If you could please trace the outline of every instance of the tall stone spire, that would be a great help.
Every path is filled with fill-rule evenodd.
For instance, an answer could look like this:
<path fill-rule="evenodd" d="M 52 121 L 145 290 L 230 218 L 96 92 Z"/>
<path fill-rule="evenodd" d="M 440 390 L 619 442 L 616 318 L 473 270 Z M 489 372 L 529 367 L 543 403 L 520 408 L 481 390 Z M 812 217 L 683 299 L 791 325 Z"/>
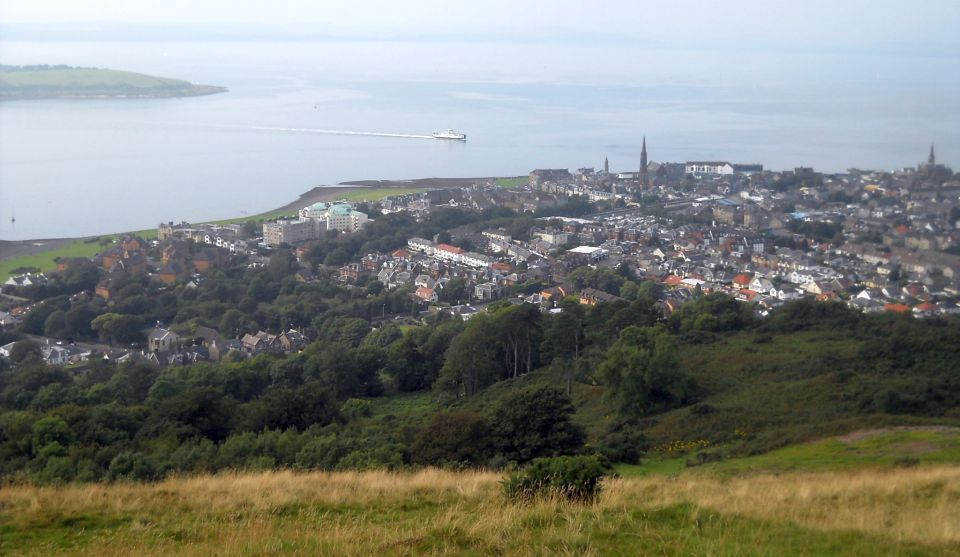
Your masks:
<path fill-rule="evenodd" d="M 640 179 L 641 185 L 646 185 L 648 162 L 646 144 L 644 135 L 643 139 L 641 152 L 640 171 Z"/>
<path fill-rule="evenodd" d="M 934 145 L 935 144 L 931 143 L 930 154 L 929 153 L 928 163 L 931 165 L 935 165 L 935 158 Z"/>
<path fill-rule="evenodd" d="M 605 157 L 604 160 L 604 171 L 605 173 L 609 173 L 609 162 L 607 157 Z"/>

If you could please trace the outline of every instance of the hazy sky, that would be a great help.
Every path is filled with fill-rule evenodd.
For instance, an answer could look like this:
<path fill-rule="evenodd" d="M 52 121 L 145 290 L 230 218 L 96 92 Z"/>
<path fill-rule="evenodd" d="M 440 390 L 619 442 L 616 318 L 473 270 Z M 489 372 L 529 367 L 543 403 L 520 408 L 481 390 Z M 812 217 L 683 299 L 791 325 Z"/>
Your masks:
<path fill-rule="evenodd" d="M 0 0 L 0 20 L 7 24 L 30 23 L 97 23 L 192 24 L 206 23 L 264 25 L 317 24 L 317 29 L 358 33 L 385 30 L 407 34 L 460 34 L 473 36 L 484 33 L 563 38 L 574 42 L 612 33 L 624 40 L 674 45 L 701 45 L 707 43 L 737 47 L 758 46 L 793 49 L 848 48 L 875 48 L 955 54 L 960 44 L 960 1 L 947 0 L 725 0 L 618 1 L 550 0 L 481 0 L 470 2 L 443 0 L 362 0 L 334 1 L 276 0 L 265 1 L 229 0 L 165 0 L 158 2 L 123 0 Z"/>

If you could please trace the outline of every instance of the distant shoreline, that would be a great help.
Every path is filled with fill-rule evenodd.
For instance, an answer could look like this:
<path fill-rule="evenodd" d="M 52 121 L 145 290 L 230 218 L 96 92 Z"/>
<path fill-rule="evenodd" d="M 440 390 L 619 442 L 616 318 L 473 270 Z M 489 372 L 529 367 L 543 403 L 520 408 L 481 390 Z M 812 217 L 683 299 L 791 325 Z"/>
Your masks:
<path fill-rule="evenodd" d="M 184 90 L 172 92 L 162 92 L 143 94 L 111 93 L 92 94 L 76 93 L 57 93 L 17 94 L 0 94 L 0 101 L 58 100 L 125 100 L 148 99 L 179 98 L 186 98 L 211 95 L 228 92 L 228 87 L 210 86 L 196 86 L 191 90 Z"/>
<path fill-rule="evenodd" d="M 296 200 L 274 209 L 253 215 L 203 221 L 197 223 L 212 222 L 255 220 L 279 213 L 292 212 L 313 203 L 324 201 L 333 201 L 341 197 L 344 193 L 365 189 L 409 189 L 413 188 L 440 189 L 458 187 L 493 178 L 423 178 L 407 180 L 364 180 L 343 182 L 334 186 L 316 186 L 299 196 Z M 15 259 L 33 257 L 97 237 L 96 235 L 78 237 L 14 240 L 0 240 L 0 262 L 7 262 Z M 106 233 L 102 237 L 133 233 L 134 231 Z"/>
<path fill-rule="evenodd" d="M 191 83 L 183 80 L 152 76 L 140 73 L 100 68 L 88 68 L 59 65 L 8 66 L 0 64 L 0 101 L 16 101 L 50 99 L 79 100 L 178 98 L 209 95 L 227 92 L 227 87 Z"/>

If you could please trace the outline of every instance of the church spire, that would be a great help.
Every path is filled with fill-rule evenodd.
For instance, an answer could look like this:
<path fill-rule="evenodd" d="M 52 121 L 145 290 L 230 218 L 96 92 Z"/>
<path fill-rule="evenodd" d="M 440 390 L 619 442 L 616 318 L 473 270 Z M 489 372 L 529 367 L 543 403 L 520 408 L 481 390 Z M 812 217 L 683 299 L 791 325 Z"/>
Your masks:
<path fill-rule="evenodd" d="M 935 144 L 931 143 L 930 153 L 929 155 L 928 162 L 931 166 L 935 164 L 935 158 L 934 145 Z"/>
<path fill-rule="evenodd" d="M 604 171 L 605 173 L 609 173 L 609 162 L 607 157 L 605 157 L 604 160 Z"/>
<path fill-rule="evenodd" d="M 645 136 L 643 136 L 642 146 L 641 150 L 640 171 L 640 177 L 641 185 L 646 185 L 648 162 L 646 145 Z"/>

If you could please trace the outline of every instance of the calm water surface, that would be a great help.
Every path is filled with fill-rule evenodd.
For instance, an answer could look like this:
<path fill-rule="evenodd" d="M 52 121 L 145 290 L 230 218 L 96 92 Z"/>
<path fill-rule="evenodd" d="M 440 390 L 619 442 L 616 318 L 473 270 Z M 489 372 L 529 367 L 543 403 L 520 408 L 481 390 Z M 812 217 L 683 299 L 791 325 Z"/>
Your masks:
<path fill-rule="evenodd" d="M 748 75 L 729 70 L 721 58 L 701 55 L 683 65 L 654 63 L 652 53 L 605 46 L 571 49 L 564 65 L 540 64 L 545 48 L 562 50 L 564 46 L 395 43 L 0 43 L 0 63 L 56 63 L 124 69 L 230 87 L 228 94 L 182 99 L 51 101 L 19 101 L 0 104 L 0 240 L 88 235 L 153 227 L 162 220 L 193 221 L 253 214 L 288 203 L 315 185 L 360 179 L 524 174 L 535 167 L 600 167 L 606 155 L 614 170 L 638 167 L 641 136 L 646 133 L 651 160 L 715 159 L 762 163 L 770 169 L 805 165 L 833 171 L 850 167 L 894 169 L 919 162 L 934 139 L 942 161 L 960 165 L 960 88 L 946 80 L 909 81 L 865 65 L 862 75 L 840 75 L 827 69 L 797 81 L 776 73 L 774 61 L 754 60 Z M 337 130 L 420 135 L 450 127 L 469 133 L 466 144 L 418 138 L 330 135 L 309 130 Z M 890 61 L 910 73 L 915 60 Z"/>

